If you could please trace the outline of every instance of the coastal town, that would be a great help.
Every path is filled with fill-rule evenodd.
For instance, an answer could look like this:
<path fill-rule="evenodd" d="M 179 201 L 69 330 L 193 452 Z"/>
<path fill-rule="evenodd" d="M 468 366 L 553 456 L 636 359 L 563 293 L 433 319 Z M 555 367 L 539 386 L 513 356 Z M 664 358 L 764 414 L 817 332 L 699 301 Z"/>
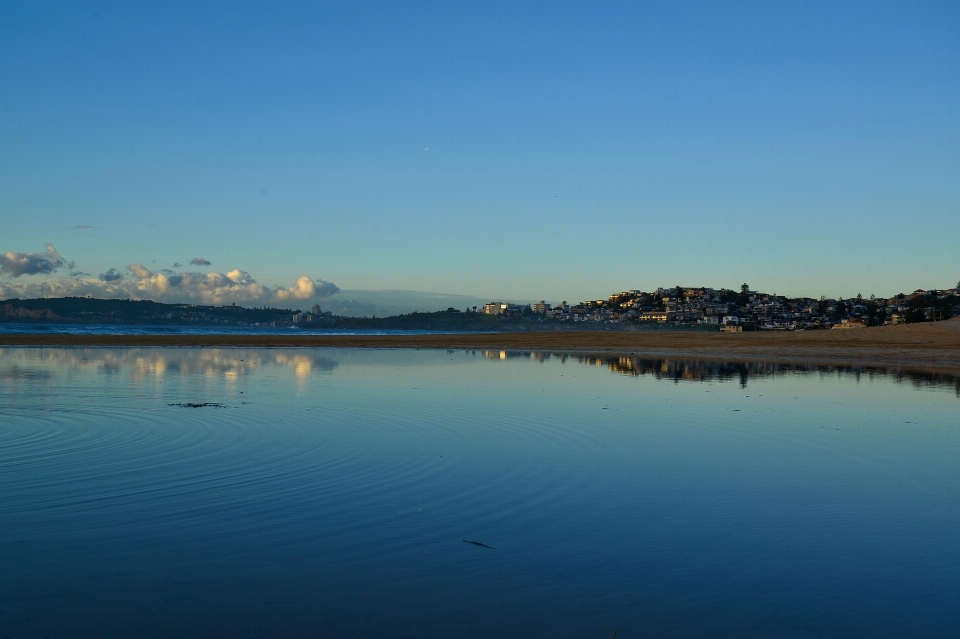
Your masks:
<path fill-rule="evenodd" d="M 652 292 L 633 290 L 614 293 L 605 299 L 587 300 L 571 306 L 565 301 L 554 307 L 544 301 L 526 306 L 501 302 L 490 302 L 481 309 L 472 311 L 497 316 L 536 315 L 556 321 L 573 323 L 650 324 L 715 327 L 722 331 L 833 329 L 847 329 L 941 320 L 960 315 L 960 287 L 942 290 L 918 290 L 888 298 L 864 297 L 859 294 L 850 298 L 805 297 L 793 298 L 754 291 L 745 282 L 739 290 L 690 287 L 659 288 Z"/>

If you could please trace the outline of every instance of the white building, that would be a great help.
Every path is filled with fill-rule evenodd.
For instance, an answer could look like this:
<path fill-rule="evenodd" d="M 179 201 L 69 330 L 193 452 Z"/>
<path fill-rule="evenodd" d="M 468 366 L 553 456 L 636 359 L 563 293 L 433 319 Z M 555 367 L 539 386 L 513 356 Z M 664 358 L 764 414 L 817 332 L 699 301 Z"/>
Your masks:
<path fill-rule="evenodd" d="M 492 302 L 484 305 L 484 314 L 491 315 L 498 315 L 502 314 L 508 310 L 509 306 L 507 303 L 497 302 Z"/>

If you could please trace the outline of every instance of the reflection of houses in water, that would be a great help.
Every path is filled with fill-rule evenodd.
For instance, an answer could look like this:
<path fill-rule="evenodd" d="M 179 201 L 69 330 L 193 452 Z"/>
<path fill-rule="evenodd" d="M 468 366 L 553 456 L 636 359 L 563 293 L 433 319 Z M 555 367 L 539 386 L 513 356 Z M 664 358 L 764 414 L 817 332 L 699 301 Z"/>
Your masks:
<path fill-rule="evenodd" d="M 792 365 L 767 362 L 756 362 L 752 363 L 636 357 L 592 354 L 556 353 L 537 351 L 512 351 L 488 350 L 481 353 L 491 360 L 525 359 L 543 363 L 555 358 L 564 364 L 570 358 L 581 364 L 598 367 L 605 367 L 612 372 L 628 376 L 651 376 L 659 380 L 688 381 L 736 381 L 745 388 L 750 378 L 761 378 L 777 376 L 818 374 L 822 377 L 829 375 L 854 377 L 858 380 L 864 376 L 868 379 L 887 377 L 899 383 L 908 382 L 919 388 L 931 387 L 950 388 L 960 397 L 960 377 L 947 374 L 928 373 L 889 367 L 819 366 Z"/>
<path fill-rule="evenodd" d="M 768 362 L 745 363 L 731 362 L 716 362 L 697 360 L 648 359 L 631 357 L 607 357 L 605 360 L 610 371 L 629 376 L 651 375 L 657 378 L 678 381 L 727 381 L 736 380 L 745 388 L 750 378 L 763 378 L 781 376 L 818 374 L 822 377 L 830 375 L 855 377 L 858 381 L 864 376 L 870 380 L 883 377 L 890 378 L 899 383 L 906 381 L 917 387 L 951 387 L 960 398 L 960 377 L 945 374 L 929 373 L 882 367 L 832 366 L 816 366 L 781 364 Z M 596 358 L 583 358 L 585 364 L 596 364 Z"/>
<path fill-rule="evenodd" d="M 779 368 L 777 364 L 761 363 L 746 363 L 714 362 L 693 360 L 647 359 L 631 357 L 608 357 L 605 361 L 610 371 L 630 376 L 642 376 L 649 375 L 659 379 L 679 381 L 721 381 L 738 380 L 741 386 L 745 387 L 750 376 L 768 376 L 776 373 Z"/>
<path fill-rule="evenodd" d="M 552 359 L 556 358 L 562 363 L 566 362 L 569 355 L 565 353 L 554 353 L 538 351 L 500 350 L 485 350 L 480 352 L 485 358 L 493 360 L 531 360 L 543 363 Z"/>

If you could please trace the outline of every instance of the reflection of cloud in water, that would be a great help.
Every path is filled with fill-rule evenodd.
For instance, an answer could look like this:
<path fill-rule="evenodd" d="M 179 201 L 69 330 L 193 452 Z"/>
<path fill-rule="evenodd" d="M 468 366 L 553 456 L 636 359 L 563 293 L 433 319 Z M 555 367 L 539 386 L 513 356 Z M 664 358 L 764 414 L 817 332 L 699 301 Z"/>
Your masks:
<path fill-rule="evenodd" d="M 106 349 L 41 348 L 0 348 L 0 363 L 16 362 L 27 363 L 32 366 L 43 365 L 66 369 L 73 368 L 105 370 L 109 373 L 120 369 L 121 363 L 125 358 L 115 351 Z"/>
<path fill-rule="evenodd" d="M 161 377 L 167 374 L 190 375 L 202 375 L 212 378 L 226 376 L 236 378 L 258 368 L 263 362 L 255 353 L 248 353 L 212 350 L 204 350 L 165 351 L 160 353 L 148 351 L 140 351 L 133 362 L 133 373 L 134 378 Z"/>
<path fill-rule="evenodd" d="M 51 379 L 54 375 L 50 372 L 45 370 L 29 368 L 21 368 L 16 365 L 8 369 L 0 369 L 0 380 L 10 381 L 23 380 L 30 380 L 34 381 Z"/>
<path fill-rule="evenodd" d="M 275 361 L 277 365 L 285 365 L 294 369 L 296 376 L 302 379 L 308 377 L 315 369 L 320 371 L 329 372 L 337 368 L 338 362 L 329 358 L 317 355 L 295 352 L 282 352 L 275 355 Z"/>
<path fill-rule="evenodd" d="M 10 368 L 0 368 L 0 379 L 38 379 L 42 376 L 50 377 L 52 373 L 39 367 L 46 366 L 59 369 L 90 370 L 100 373 L 113 374 L 124 371 L 136 379 L 159 378 L 169 375 L 202 375 L 209 378 L 223 378 L 234 384 L 242 377 L 264 366 L 278 366 L 292 369 L 298 378 L 305 379 L 316 371 L 329 372 L 338 368 L 338 362 L 328 356 L 310 352 L 290 350 L 225 349 L 160 349 L 154 348 L 102 349 L 96 348 L 0 349 L 0 366 L 7 364 Z"/>

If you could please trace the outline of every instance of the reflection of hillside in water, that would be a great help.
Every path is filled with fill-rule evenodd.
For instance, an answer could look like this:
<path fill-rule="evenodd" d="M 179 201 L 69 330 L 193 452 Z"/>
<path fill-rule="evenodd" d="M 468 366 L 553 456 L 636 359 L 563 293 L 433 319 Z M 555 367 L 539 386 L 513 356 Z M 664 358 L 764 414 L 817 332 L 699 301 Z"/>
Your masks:
<path fill-rule="evenodd" d="M 863 376 L 868 379 L 887 378 L 899 383 L 907 382 L 919 388 L 952 388 L 960 398 L 960 377 L 946 374 L 930 373 L 886 367 L 814 366 L 767 363 L 747 363 L 673 359 L 652 359 L 624 356 L 512 351 L 483 351 L 483 356 L 493 360 L 526 359 L 542 362 L 554 359 L 564 363 L 570 360 L 581 364 L 607 368 L 612 372 L 628 376 L 651 376 L 659 380 L 686 381 L 738 381 L 741 387 L 746 387 L 749 380 L 791 375 L 850 376 L 859 381 Z"/>
<path fill-rule="evenodd" d="M 158 379 L 168 375 L 222 378 L 232 381 L 271 366 L 292 370 L 298 380 L 305 380 L 315 373 L 335 371 L 340 363 L 327 354 L 308 349 L 74 348 L 0 348 L 0 381 L 29 381 L 42 383 L 70 371 L 81 371 L 104 375 L 126 374 L 135 379 Z M 812 375 L 861 378 L 887 378 L 899 383 L 907 382 L 918 388 L 951 388 L 960 398 L 960 377 L 956 376 L 887 367 L 813 366 L 768 363 L 746 363 L 640 357 L 523 351 L 467 351 L 495 361 L 522 360 L 540 362 L 555 361 L 564 365 L 569 361 L 607 369 L 612 372 L 627 376 L 649 376 L 659 380 L 686 381 L 735 381 L 745 388 L 750 380 L 793 375 Z"/>
<path fill-rule="evenodd" d="M 316 372 L 329 372 L 337 368 L 338 362 L 330 357 L 306 351 L 267 350 L 193 349 L 0 349 L 0 377 L 46 379 L 53 375 L 54 371 L 80 370 L 106 374 L 127 373 L 136 380 L 171 375 L 198 375 L 235 379 L 267 366 L 276 366 L 292 369 L 298 378 L 305 378 Z"/>

